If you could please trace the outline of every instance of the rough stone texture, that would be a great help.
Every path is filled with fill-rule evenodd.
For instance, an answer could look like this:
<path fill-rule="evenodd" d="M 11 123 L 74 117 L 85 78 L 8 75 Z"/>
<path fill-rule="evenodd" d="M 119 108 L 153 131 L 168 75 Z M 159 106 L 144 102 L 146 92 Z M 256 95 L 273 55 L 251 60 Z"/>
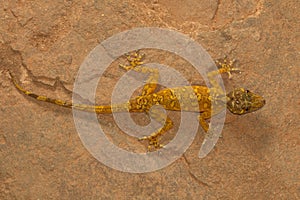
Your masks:
<path fill-rule="evenodd" d="M 237 1 L 225 0 L 203 1 L 189 0 L 185 1 L 157 0 L 127 1 L 58 0 L 54 1 L 0 1 L 0 90 L 2 95 L 1 101 L 0 130 L 0 199 L 7 199 L 248 199 L 300 199 L 300 141 L 299 137 L 300 123 L 300 52 L 300 5 L 298 0 L 241 0 Z M 183 32 L 201 44 L 215 59 L 226 55 L 239 60 L 238 65 L 242 73 L 234 76 L 233 80 L 225 81 L 227 88 L 244 87 L 263 95 L 267 102 L 266 106 L 257 112 L 243 116 L 233 116 L 228 114 L 222 138 L 211 153 L 202 160 L 197 157 L 203 138 L 203 131 L 199 130 L 195 141 L 184 155 L 170 166 L 155 172 L 143 174 L 132 174 L 120 172 L 109 168 L 99 162 L 85 149 L 76 133 L 71 111 L 57 106 L 34 101 L 17 92 L 8 78 L 7 69 L 13 71 L 24 86 L 42 94 L 65 99 L 71 99 L 70 92 L 75 79 L 77 70 L 87 54 L 98 44 L 109 36 L 131 28 L 150 26 L 169 28 Z M 114 85 L 122 74 L 115 64 L 103 79 L 103 87 L 99 89 L 99 102 L 108 102 Z M 150 58 L 155 62 L 166 61 L 184 74 L 191 83 L 199 82 L 199 78 L 174 59 L 158 56 Z M 117 133 L 110 137 L 116 143 L 121 143 L 125 137 L 110 117 L 100 116 L 101 124 L 109 131 Z"/>

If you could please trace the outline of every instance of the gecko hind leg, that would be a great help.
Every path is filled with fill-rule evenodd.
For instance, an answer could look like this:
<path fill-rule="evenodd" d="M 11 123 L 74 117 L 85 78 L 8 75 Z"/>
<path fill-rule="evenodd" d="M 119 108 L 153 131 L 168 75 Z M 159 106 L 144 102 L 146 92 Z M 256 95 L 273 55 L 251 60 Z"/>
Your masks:
<path fill-rule="evenodd" d="M 208 131 L 209 127 L 209 125 L 207 121 L 205 121 L 211 118 L 211 112 L 204 112 L 200 113 L 200 114 L 198 118 L 199 122 L 201 126 L 204 130 L 206 132 Z"/>
<path fill-rule="evenodd" d="M 130 65 L 127 65 L 119 64 L 119 66 L 127 71 L 128 71 L 135 68 L 137 66 L 139 66 L 143 64 L 143 61 L 145 57 L 145 54 L 141 54 L 139 51 L 139 50 L 136 51 L 132 53 L 126 54 L 125 55 L 127 60 L 129 64 Z"/>
<path fill-rule="evenodd" d="M 160 108 L 157 108 L 153 107 L 150 112 L 147 113 L 151 116 L 149 117 L 151 117 L 158 122 L 163 125 L 163 126 L 156 131 L 149 135 L 150 136 L 145 136 L 139 139 L 140 141 L 143 140 L 148 140 L 149 142 L 148 147 L 148 151 L 151 151 L 153 148 L 156 149 L 162 148 L 163 146 L 160 142 L 160 136 L 162 135 L 173 127 L 173 123 L 171 119 L 167 116 L 167 114 L 163 112 Z"/>
<path fill-rule="evenodd" d="M 144 54 L 140 54 L 139 51 L 137 51 L 132 54 L 127 55 L 127 60 L 129 63 L 129 65 L 124 65 L 120 64 L 119 66 L 127 71 L 132 70 L 136 71 L 137 72 L 145 74 L 149 74 L 149 76 L 147 80 L 145 85 L 143 87 L 142 94 L 140 95 L 144 96 L 153 93 L 157 87 L 157 85 L 159 77 L 159 73 L 158 69 L 152 68 L 146 66 L 142 66 L 145 55 Z"/>

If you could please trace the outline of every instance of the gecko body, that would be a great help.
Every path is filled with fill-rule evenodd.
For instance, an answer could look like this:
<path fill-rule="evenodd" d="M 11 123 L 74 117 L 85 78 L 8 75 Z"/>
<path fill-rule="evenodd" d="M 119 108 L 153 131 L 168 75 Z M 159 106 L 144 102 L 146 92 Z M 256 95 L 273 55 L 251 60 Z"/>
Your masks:
<path fill-rule="evenodd" d="M 208 120 L 214 115 L 220 113 L 225 104 L 230 113 L 241 115 L 255 111 L 261 108 L 265 105 L 265 99 L 261 96 L 243 88 L 237 88 L 230 92 L 225 94 L 215 79 L 216 74 L 228 73 L 230 78 L 232 71 L 236 71 L 237 69 L 233 67 L 233 61 L 229 61 L 225 59 L 221 62 L 216 60 L 216 64 L 219 66 L 219 70 L 213 71 L 207 74 L 212 87 L 210 88 L 203 86 L 186 86 L 174 88 L 166 88 L 156 92 L 157 84 L 159 76 L 158 70 L 144 66 L 142 61 L 144 56 L 136 52 L 133 54 L 128 56 L 127 59 L 130 65 L 121 65 L 119 66 L 126 70 L 133 70 L 137 72 L 149 74 L 149 78 L 143 88 L 141 96 L 134 97 L 127 102 L 116 105 L 97 105 L 75 104 L 71 102 L 55 99 L 40 95 L 34 93 L 26 90 L 18 84 L 16 80 L 10 72 L 10 75 L 14 85 L 19 91 L 37 100 L 52 103 L 61 106 L 89 112 L 95 112 L 101 114 L 109 114 L 113 112 L 144 112 L 157 121 L 163 126 L 148 136 L 143 137 L 138 140 L 148 140 L 149 144 L 147 149 L 156 149 L 164 146 L 159 142 L 159 137 L 173 127 L 173 123 L 166 113 L 159 109 L 155 109 L 154 105 L 161 105 L 165 110 L 195 112 L 199 113 L 199 122 L 202 128 L 207 132 L 209 128 Z M 212 105 L 215 105 L 214 109 L 212 109 Z"/>

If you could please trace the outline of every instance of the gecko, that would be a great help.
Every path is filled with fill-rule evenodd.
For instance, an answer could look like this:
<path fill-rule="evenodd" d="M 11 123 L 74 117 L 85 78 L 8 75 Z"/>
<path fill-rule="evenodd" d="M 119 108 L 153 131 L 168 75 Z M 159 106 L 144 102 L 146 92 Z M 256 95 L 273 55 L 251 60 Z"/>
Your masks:
<path fill-rule="evenodd" d="M 225 58 L 221 61 L 216 59 L 215 63 L 219 67 L 218 70 L 208 72 L 207 76 L 212 86 L 211 88 L 200 85 L 184 86 L 172 88 L 166 88 L 156 91 L 158 83 L 159 75 L 158 69 L 152 68 L 145 66 L 143 60 L 145 56 L 137 51 L 127 55 L 128 66 L 120 64 L 120 67 L 127 71 L 132 70 L 141 73 L 149 74 L 148 79 L 142 90 L 141 95 L 132 98 L 128 101 L 124 103 L 115 105 L 99 105 L 77 104 L 62 100 L 50 98 L 46 96 L 36 94 L 23 88 L 17 81 L 11 72 L 9 72 L 12 81 L 17 90 L 37 100 L 50 103 L 69 108 L 90 112 L 95 112 L 98 114 L 110 114 L 114 112 L 144 112 L 161 124 L 162 126 L 150 135 L 139 138 L 139 140 L 148 140 L 148 150 L 161 148 L 164 146 L 160 142 L 160 137 L 167 132 L 173 127 L 173 122 L 166 113 L 159 109 L 150 109 L 155 105 L 161 105 L 165 110 L 195 112 L 199 113 L 198 119 L 201 126 L 206 133 L 209 129 L 209 125 L 208 121 L 212 116 L 221 112 L 223 107 L 218 105 L 225 105 L 230 112 L 237 115 L 242 115 L 259 110 L 267 103 L 263 97 L 244 88 L 236 88 L 226 94 L 216 80 L 216 75 L 226 73 L 231 77 L 231 72 L 239 70 L 233 67 L 235 61 Z M 196 97 L 195 101 L 197 105 L 190 105 L 192 101 L 186 101 L 186 99 Z M 194 94 L 190 96 L 187 95 L 187 90 L 192 91 Z M 213 102 L 215 107 L 212 110 Z"/>

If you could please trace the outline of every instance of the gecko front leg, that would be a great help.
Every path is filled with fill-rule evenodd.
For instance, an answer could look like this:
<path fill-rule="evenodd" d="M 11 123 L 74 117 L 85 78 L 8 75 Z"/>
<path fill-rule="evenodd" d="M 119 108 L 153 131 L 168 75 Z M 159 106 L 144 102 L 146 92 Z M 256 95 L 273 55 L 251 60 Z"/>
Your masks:
<path fill-rule="evenodd" d="M 204 130 L 206 132 L 208 131 L 209 127 L 209 125 L 206 120 L 208 120 L 221 109 L 222 109 L 222 106 L 220 106 L 216 103 L 219 101 L 226 103 L 226 94 L 221 85 L 217 82 L 216 77 L 218 74 L 227 73 L 231 79 L 232 75 L 231 72 L 238 71 L 240 69 L 233 67 L 235 60 L 229 60 L 225 57 L 224 59 L 220 59 L 215 61 L 217 66 L 219 67 L 219 69 L 214 71 L 209 72 L 207 75 L 210 82 L 212 86 L 209 90 L 209 101 L 215 103 L 211 103 L 211 107 L 206 109 L 201 113 L 198 119 L 201 126 Z M 212 108 L 214 105 L 216 107 Z M 225 104 L 220 104 L 223 105 Z"/>

